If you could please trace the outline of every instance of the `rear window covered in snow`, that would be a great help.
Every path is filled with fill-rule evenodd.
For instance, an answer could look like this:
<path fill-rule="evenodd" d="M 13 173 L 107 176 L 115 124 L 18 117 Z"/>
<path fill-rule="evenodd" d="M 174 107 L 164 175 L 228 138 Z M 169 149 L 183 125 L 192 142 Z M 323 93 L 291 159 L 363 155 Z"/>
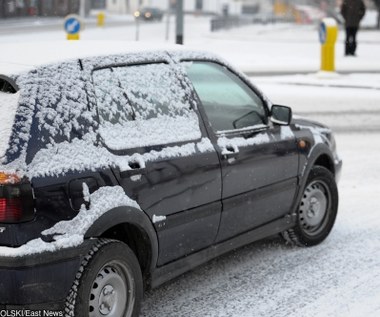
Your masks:
<path fill-rule="evenodd" d="M 20 93 L 9 93 L 0 91 L 0 157 L 3 157 L 5 154 L 9 144 L 9 140 L 12 132 L 12 127 L 14 123 L 16 112 L 17 110 Z"/>
<path fill-rule="evenodd" d="M 100 124 L 99 132 L 105 143 L 110 149 L 118 150 L 196 140 L 202 138 L 197 115 L 191 107 L 190 100 L 186 90 L 182 86 L 180 80 L 170 65 L 163 63 L 157 63 L 119 67 L 115 67 L 97 70 L 93 74 Z"/>
<path fill-rule="evenodd" d="M 28 147 L 27 156 L 27 161 L 33 158 L 36 153 L 41 149 L 53 144 L 71 140 L 76 137 L 81 137 L 91 128 L 93 115 L 88 109 L 87 96 L 86 97 L 85 85 L 78 61 L 74 60 L 58 64 L 44 66 L 18 76 L 16 82 L 20 89 L 19 106 L 17 110 L 11 138 L 10 146 L 7 154 L 14 156 L 19 155 L 26 151 L 26 145 L 33 145 Z"/>

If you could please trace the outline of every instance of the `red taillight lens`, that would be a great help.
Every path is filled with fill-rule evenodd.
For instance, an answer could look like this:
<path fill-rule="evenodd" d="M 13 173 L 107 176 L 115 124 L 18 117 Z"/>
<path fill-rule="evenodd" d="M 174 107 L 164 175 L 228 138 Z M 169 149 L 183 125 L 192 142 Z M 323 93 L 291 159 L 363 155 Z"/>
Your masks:
<path fill-rule="evenodd" d="M 21 220 L 22 218 L 22 206 L 21 199 L 19 198 L 9 198 L 11 199 L 4 198 L 0 198 L 0 222 L 16 222 Z"/>
<path fill-rule="evenodd" d="M 34 217 L 34 201 L 32 188 L 30 183 L 26 178 L 20 179 L 18 175 L 14 174 L 0 172 L 0 223 L 17 223 L 32 220 Z"/>

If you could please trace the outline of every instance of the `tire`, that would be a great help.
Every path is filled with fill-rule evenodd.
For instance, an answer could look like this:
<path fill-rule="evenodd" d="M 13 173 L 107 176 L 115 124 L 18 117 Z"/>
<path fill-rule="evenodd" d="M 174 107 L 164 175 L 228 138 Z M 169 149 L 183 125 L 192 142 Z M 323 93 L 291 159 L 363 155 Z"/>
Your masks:
<path fill-rule="evenodd" d="M 140 267 L 135 255 L 127 245 L 119 241 L 104 239 L 100 239 L 92 248 L 82 262 L 81 266 L 66 301 L 65 316 L 76 317 L 137 317 L 139 314 L 140 306 L 143 294 L 143 285 Z"/>
<path fill-rule="evenodd" d="M 338 206 L 338 192 L 336 183 L 333 174 L 326 168 L 319 166 L 315 166 L 311 170 L 307 180 L 299 206 L 297 212 L 297 217 L 296 224 L 293 228 L 281 233 L 286 241 L 299 246 L 311 246 L 319 244 L 328 236 L 332 229 L 336 218 Z"/>

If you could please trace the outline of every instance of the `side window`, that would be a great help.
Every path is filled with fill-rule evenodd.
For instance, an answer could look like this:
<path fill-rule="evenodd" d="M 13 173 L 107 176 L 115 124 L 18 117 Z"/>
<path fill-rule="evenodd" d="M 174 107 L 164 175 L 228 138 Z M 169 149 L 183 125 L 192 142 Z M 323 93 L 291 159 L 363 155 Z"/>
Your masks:
<path fill-rule="evenodd" d="M 197 115 L 191 107 L 189 98 L 189 92 L 184 89 L 170 65 L 162 63 L 149 64 L 115 67 L 94 71 L 93 76 L 100 123 L 99 133 L 105 143 L 110 149 L 118 150 L 182 142 L 200 139 L 201 133 Z"/>
<path fill-rule="evenodd" d="M 136 118 L 145 120 L 165 115 L 171 116 L 182 115 L 189 112 L 191 107 L 186 92 L 181 86 L 179 80 L 173 70 L 166 64 L 161 63 L 159 64 L 152 64 L 113 68 L 116 77 L 127 96 L 128 100 L 134 111 Z"/>
<path fill-rule="evenodd" d="M 224 67 L 218 64 L 210 62 L 185 62 L 186 71 L 200 99 L 208 117 L 209 122 L 215 131 L 226 131 L 247 128 L 266 123 L 266 114 L 263 102 L 259 96 L 237 76 Z"/>

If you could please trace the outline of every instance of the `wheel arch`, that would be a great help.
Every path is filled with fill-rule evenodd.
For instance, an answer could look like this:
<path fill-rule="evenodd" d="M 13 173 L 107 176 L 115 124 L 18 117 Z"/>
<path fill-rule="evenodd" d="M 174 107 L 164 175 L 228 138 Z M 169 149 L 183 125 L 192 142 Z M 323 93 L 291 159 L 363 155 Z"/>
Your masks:
<path fill-rule="evenodd" d="M 331 156 L 330 156 L 326 153 L 322 154 L 320 154 L 315 160 L 312 166 L 320 166 L 324 167 L 330 171 L 334 176 L 335 174 L 335 169 L 334 162 Z"/>
<path fill-rule="evenodd" d="M 96 238 L 106 238 L 119 240 L 127 244 L 135 254 L 138 260 L 145 279 L 148 279 L 150 274 L 154 269 L 156 265 L 158 257 L 158 242 L 156 233 L 151 222 L 146 214 L 142 211 L 132 207 L 124 206 L 113 208 L 105 213 L 95 221 L 85 234 L 85 239 Z"/>
<path fill-rule="evenodd" d="M 299 182 L 298 191 L 295 197 L 291 210 L 291 214 L 295 214 L 297 208 L 301 200 L 303 191 L 307 182 L 307 180 L 311 171 L 314 166 L 321 166 L 327 168 L 335 176 L 335 171 L 334 160 L 330 150 L 328 146 L 322 143 L 317 145 L 312 149 L 307 158 L 307 161 L 300 176 Z"/>
<path fill-rule="evenodd" d="M 335 169 L 334 160 L 330 149 L 327 145 L 323 144 L 317 144 L 312 150 L 309 154 L 307 161 L 306 167 L 302 176 L 307 178 L 312 168 L 317 165 L 320 166 L 327 168 L 334 176 L 335 174 Z"/>

